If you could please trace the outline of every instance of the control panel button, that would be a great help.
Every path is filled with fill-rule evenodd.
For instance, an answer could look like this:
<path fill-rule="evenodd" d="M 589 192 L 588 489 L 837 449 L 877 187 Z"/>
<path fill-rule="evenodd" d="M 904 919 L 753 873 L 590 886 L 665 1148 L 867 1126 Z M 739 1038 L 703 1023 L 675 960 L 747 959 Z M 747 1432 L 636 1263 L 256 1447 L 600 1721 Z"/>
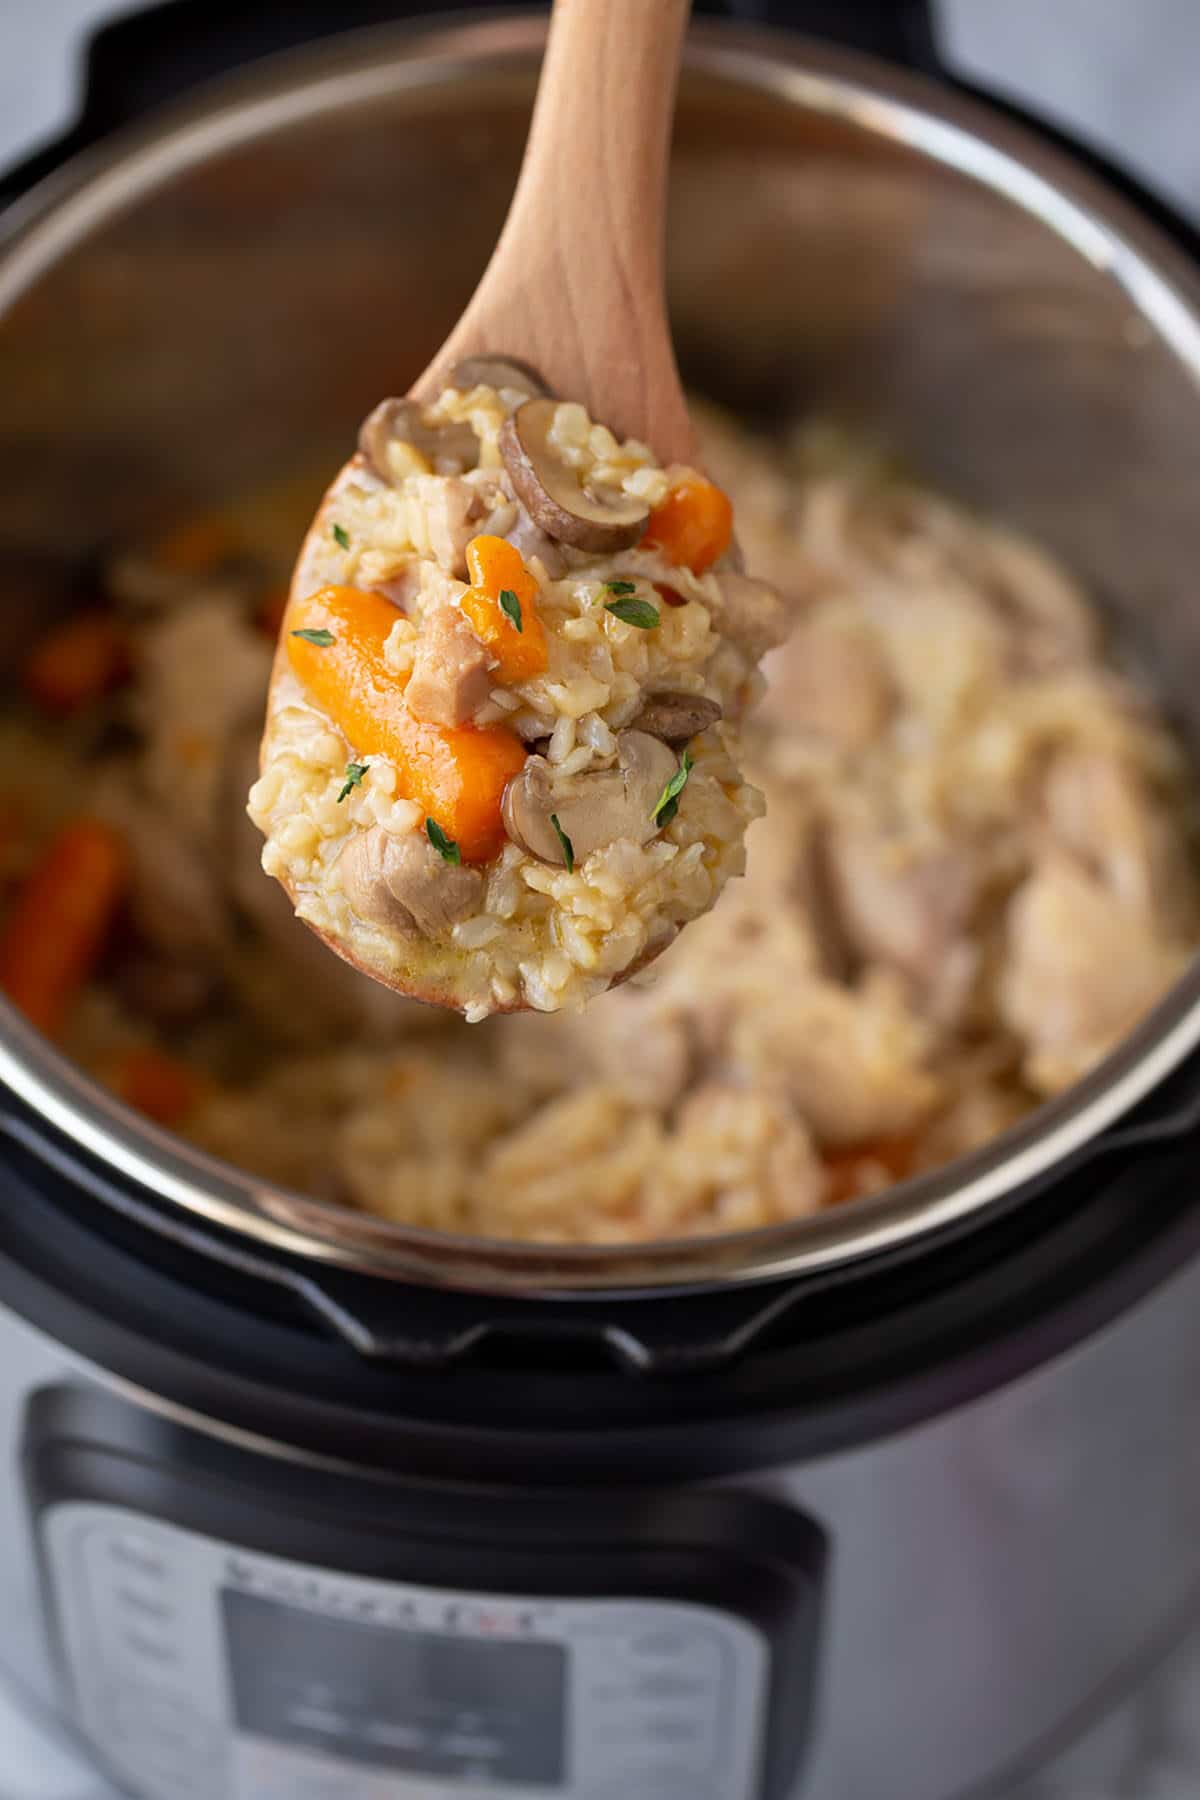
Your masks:
<path fill-rule="evenodd" d="M 180 1765 L 203 1766 L 221 1755 L 225 1741 L 224 1734 L 196 1712 L 185 1700 L 168 1694 L 149 1692 L 139 1687 L 120 1688 L 112 1697 L 106 1710 L 108 1729 L 114 1744 L 120 1745 L 122 1752 L 139 1758 L 152 1754 L 158 1761 L 172 1761 Z"/>
<path fill-rule="evenodd" d="M 131 1532 L 122 1532 L 109 1541 L 109 1558 L 119 1568 L 134 1572 L 140 1576 L 152 1580 L 162 1580 L 167 1574 L 166 1563 L 153 1544 L 147 1537 Z"/>
<path fill-rule="evenodd" d="M 717 1800 L 715 1792 L 708 1783 L 697 1778 L 692 1772 L 673 1768 L 633 1768 L 594 1789 L 586 1791 L 584 1800 L 683 1800 Z"/>
<path fill-rule="evenodd" d="M 705 1700 L 711 1693 L 711 1684 L 700 1679 L 684 1675 L 663 1673 L 643 1676 L 637 1684 L 637 1693 L 643 1700 Z"/>

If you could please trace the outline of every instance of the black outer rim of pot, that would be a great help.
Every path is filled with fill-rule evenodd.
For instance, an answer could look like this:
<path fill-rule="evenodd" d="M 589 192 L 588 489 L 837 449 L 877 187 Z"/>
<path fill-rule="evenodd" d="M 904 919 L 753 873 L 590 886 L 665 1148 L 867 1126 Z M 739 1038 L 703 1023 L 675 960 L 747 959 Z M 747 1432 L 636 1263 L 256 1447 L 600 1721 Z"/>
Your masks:
<path fill-rule="evenodd" d="M 566 1485 L 715 1477 L 853 1448 L 935 1418 L 1046 1364 L 1129 1309 L 1200 1250 L 1196 1133 L 1114 1160 L 1102 1178 L 1083 1168 L 984 1229 L 903 1263 L 884 1257 L 819 1295 L 796 1283 L 760 1293 L 793 1302 L 743 1353 L 697 1372 L 630 1373 L 599 1351 L 597 1307 L 587 1308 L 587 1330 L 570 1339 L 542 1336 L 538 1302 L 509 1303 L 528 1325 L 478 1340 L 474 1354 L 421 1362 L 367 1355 L 305 1300 L 312 1269 L 277 1256 L 250 1259 L 234 1240 L 190 1231 L 185 1242 L 153 1200 L 113 1190 L 101 1212 L 90 1189 L 15 1148 L 0 1173 L 7 1203 L 0 1211 L 0 1303 L 57 1343 L 181 1416 L 282 1453 L 440 1480 L 533 1479 Z M 724 1295 L 606 1303 L 603 1315 L 621 1323 L 632 1304 L 667 1313 L 684 1337 L 703 1338 Z M 339 1290 L 349 1307 L 361 1295 L 402 1321 L 407 1306 L 437 1310 L 445 1298 L 356 1275 Z"/>

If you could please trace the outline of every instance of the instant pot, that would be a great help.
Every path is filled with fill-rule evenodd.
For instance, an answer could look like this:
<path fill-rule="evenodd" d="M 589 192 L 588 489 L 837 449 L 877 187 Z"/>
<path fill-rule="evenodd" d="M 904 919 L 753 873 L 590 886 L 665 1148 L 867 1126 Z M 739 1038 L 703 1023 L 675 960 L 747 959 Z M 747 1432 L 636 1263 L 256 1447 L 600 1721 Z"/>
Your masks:
<path fill-rule="evenodd" d="M 1200 973 L 1194 969 L 1089 1079 L 974 1156 L 842 1210 L 741 1236 L 603 1250 L 441 1238 L 269 1188 L 134 1118 L 3 1007 L 0 1035 L 0 1671 L 125 1794 L 157 1800 L 963 1800 L 1001 1794 L 1147 1669 L 1200 1603 Z M 544 37 L 542 16 L 476 11 L 381 25 L 259 60 L 284 42 L 405 10 L 393 5 L 256 9 L 178 4 L 116 23 L 93 44 L 88 104 L 71 136 L 10 177 L 0 271 L 0 518 L 9 650 L 104 544 L 300 464 L 334 466 L 367 407 L 420 370 L 475 284 L 512 191 Z M 669 285 L 682 360 L 698 387 L 764 421 L 806 410 L 871 430 L 939 482 L 1039 535 L 1090 583 L 1200 752 L 1200 276 L 1188 234 L 1119 176 L 938 75 L 920 8 L 746 7 L 741 19 L 698 18 L 682 84 L 673 178 Z"/>

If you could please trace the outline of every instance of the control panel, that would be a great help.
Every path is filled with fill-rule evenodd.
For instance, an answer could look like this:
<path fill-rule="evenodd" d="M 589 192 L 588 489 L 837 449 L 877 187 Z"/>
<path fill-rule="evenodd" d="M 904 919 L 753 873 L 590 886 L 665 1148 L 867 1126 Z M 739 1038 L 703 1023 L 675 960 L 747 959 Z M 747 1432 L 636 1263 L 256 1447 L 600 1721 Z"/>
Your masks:
<path fill-rule="evenodd" d="M 758 1800 L 770 1673 L 768 1641 L 750 1619 L 712 1606 L 650 1596 L 578 1598 L 452 1590 L 345 1573 L 239 1547 L 189 1528 L 101 1501 L 68 1499 L 49 1505 L 40 1521 L 48 1589 L 81 1725 L 117 1779 L 142 1800 L 566 1800 Z"/>

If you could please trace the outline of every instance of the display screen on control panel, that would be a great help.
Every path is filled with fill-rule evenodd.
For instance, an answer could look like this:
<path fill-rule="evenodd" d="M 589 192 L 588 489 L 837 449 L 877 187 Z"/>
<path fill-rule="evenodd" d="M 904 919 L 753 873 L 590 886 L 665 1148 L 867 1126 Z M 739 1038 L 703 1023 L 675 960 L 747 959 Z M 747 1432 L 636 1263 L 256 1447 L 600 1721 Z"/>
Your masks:
<path fill-rule="evenodd" d="M 294 1746 L 309 1745 L 333 1757 L 434 1777 L 556 1786 L 564 1780 L 568 1651 L 562 1645 L 510 1638 L 490 1640 L 347 1620 L 227 1588 L 221 1597 L 234 1708 L 240 1730 Z"/>

